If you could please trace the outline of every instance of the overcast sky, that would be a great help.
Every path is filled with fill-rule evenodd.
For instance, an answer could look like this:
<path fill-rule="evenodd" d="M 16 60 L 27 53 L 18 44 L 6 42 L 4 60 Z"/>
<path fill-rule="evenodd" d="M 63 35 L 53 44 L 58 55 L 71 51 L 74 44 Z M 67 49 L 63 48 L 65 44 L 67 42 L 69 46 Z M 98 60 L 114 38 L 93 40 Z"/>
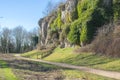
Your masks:
<path fill-rule="evenodd" d="M 20 25 L 27 29 L 28 30 L 30 30 L 37 26 L 38 26 L 38 20 L 43 17 L 43 12 L 47 5 L 49 1 L 54 1 L 52 2 L 57 3 L 61 0 L 0 0 L 0 27 L 6 27 L 13 28 Z"/>

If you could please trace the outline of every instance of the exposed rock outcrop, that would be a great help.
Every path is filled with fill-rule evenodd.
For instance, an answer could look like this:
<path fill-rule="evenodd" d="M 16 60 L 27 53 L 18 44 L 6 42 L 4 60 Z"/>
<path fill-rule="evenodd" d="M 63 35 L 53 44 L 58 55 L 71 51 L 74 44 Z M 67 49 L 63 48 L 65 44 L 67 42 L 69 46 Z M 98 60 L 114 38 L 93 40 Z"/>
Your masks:
<path fill-rule="evenodd" d="M 40 32 L 40 44 L 41 46 L 45 46 L 51 42 L 52 40 L 50 36 L 49 29 L 51 23 L 56 17 L 55 13 L 52 14 L 43 18 L 39 20 Z M 67 2 L 59 7 L 61 11 L 60 10 L 61 14 L 61 19 L 64 24 L 68 23 L 67 22 L 66 20 L 66 16 L 69 16 L 67 15 L 71 16 L 73 11 L 77 4 L 77 0 L 68 0 Z M 62 47 L 70 46 L 69 42 L 67 40 L 64 42 L 60 44 L 65 45 Z"/>
<path fill-rule="evenodd" d="M 54 15 L 50 15 L 48 16 L 47 16 L 39 20 L 40 32 L 40 45 L 43 46 L 47 45 L 49 37 L 48 30 L 50 27 L 50 23 L 57 17 Z"/>
<path fill-rule="evenodd" d="M 79 31 L 79 34 L 75 33 L 75 30 L 71 35 L 75 37 L 76 38 L 75 39 L 80 39 L 80 40 L 76 40 L 75 44 L 76 42 L 79 46 L 82 41 L 86 40 L 85 43 L 87 43 L 91 42 L 92 39 L 89 38 L 92 38 L 94 36 L 94 32 L 97 32 L 92 30 L 95 30 L 99 27 L 103 25 L 103 24 L 108 22 L 112 20 L 114 16 L 113 15 L 113 0 L 91 0 L 91 2 L 88 0 L 67 0 L 65 3 L 61 4 L 60 5 L 54 12 L 43 18 L 39 20 L 40 32 L 40 45 L 42 46 L 46 46 L 50 44 L 58 43 L 62 46 L 61 47 L 73 46 L 71 44 L 75 45 L 74 44 L 75 43 L 71 43 L 68 40 L 68 34 L 64 34 L 63 30 L 68 29 L 65 27 L 64 29 L 62 26 L 70 24 L 68 31 L 71 27 L 71 25 L 75 27 L 78 27 Z M 65 37 L 61 40 L 60 41 L 61 34 Z M 72 37 L 73 42 L 74 42 L 74 37 L 73 39 Z M 96 2 L 94 3 L 92 5 L 92 2 Z M 86 39 L 81 39 L 79 38 L 84 38 Z M 101 19 L 96 19 L 96 18 L 100 18 Z M 91 30 L 89 31 L 85 31 L 87 30 Z M 75 36 L 72 34 L 76 34 Z M 92 31 L 93 33 L 89 32 Z M 76 36 L 79 37 L 77 38 L 76 37 Z M 78 8 L 81 7 L 83 8 Z M 77 25 L 74 24 L 76 23 Z M 72 28 L 75 29 L 77 28 Z M 89 34 L 90 36 L 87 35 Z M 86 30 L 84 30 L 85 28 Z M 91 40 L 88 40 L 89 39 Z"/>
<path fill-rule="evenodd" d="M 66 20 L 66 16 L 69 17 L 70 17 L 74 14 L 72 14 L 74 11 L 76 7 L 78 0 L 68 0 L 62 9 L 61 14 L 61 18 L 62 20 L 65 24 L 69 22 Z"/>

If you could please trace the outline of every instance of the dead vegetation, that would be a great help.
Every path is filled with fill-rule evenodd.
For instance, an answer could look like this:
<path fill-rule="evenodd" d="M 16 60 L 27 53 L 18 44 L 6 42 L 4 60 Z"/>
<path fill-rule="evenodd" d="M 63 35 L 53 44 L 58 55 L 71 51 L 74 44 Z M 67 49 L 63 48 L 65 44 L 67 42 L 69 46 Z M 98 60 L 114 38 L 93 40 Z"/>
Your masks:
<path fill-rule="evenodd" d="M 93 46 L 92 46 L 91 50 L 97 54 L 99 54 L 115 57 L 120 57 L 120 25 L 116 25 L 111 24 L 107 25 L 103 27 L 100 29 L 99 28 L 98 34 L 93 42 Z"/>
<path fill-rule="evenodd" d="M 77 50 L 76 51 L 80 53 L 81 52 L 92 52 L 96 54 L 109 56 L 114 57 L 120 57 L 120 24 L 108 24 L 110 25 L 106 25 L 99 29 L 98 30 L 97 35 L 92 43 L 93 44 L 88 45 Z"/>

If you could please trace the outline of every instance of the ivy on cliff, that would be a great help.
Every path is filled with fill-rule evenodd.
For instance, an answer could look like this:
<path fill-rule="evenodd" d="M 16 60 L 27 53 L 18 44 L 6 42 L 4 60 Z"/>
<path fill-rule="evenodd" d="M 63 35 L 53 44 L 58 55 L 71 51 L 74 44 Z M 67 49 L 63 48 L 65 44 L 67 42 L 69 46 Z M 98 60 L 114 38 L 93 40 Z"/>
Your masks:
<path fill-rule="evenodd" d="M 113 4 L 114 14 L 114 21 L 118 21 L 116 20 L 120 19 L 120 0 L 114 0 L 114 6 Z"/>
<path fill-rule="evenodd" d="M 57 11 L 57 17 L 51 22 L 50 27 L 52 32 L 58 32 L 60 36 L 59 39 L 62 40 L 66 39 L 67 38 L 70 43 L 79 45 L 81 43 L 86 44 L 91 42 L 95 34 L 97 29 L 106 23 L 108 23 L 112 20 L 114 19 L 115 21 L 119 19 L 120 17 L 120 1 L 118 0 L 112 0 L 114 1 L 109 5 L 106 5 L 105 1 L 103 0 L 78 0 L 78 2 L 76 6 L 73 10 L 72 12 L 66 12 L 65 21 L 66 22 L 62 22 L 61 18 L 62 12 L 61 8 L 60 7 Z M 68 30 L 67 34 L 66 32 L 65 34 L 66 30 Z M 112 4 L 114 2 L 113 6 Z M 71 25 L 68 25 L 69 24 Z"/>
<path fill-rule="evenodd" d="M 53 21 L 54 22 L 49 25 L 51 25 L 51 29 L 54 29 L 54 31 L 57 27 L 57 29 L 61 29 L 61 27 L 63 24 L 62 20 L 61 19 L 61 12 L 60 8 L 57 12 L 57 18 Z"/>
<path fill-rule="evenodd" d="M 70 29 L 70 31 L 68 35 L 68 39 L 70 43 L 79 45 L 80 41 L 80 29 L 81 25 L 80 22 L 82 21 L 76 20 L 71 24 Z"/>
<path fill-rule="evenodd" d="M 62 41 L 66 40 L 67 38 L 66 37 L 68 36 L 70 29 L 70 25 L 72 24 L 64 24 L 66 25 L 62 25 L 62 31 L 61 31 L 59 40 Z"/>

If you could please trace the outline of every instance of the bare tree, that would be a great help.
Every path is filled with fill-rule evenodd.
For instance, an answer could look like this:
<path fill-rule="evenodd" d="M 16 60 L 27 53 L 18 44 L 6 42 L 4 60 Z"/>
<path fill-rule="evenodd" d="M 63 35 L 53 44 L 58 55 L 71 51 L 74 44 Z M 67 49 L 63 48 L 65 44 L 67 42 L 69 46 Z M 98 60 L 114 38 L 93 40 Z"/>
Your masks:
<path fill-rule="evenodd" d="M 35 49 L 37 44 L 38 44 L 39 34 L 39 27 L 35 27 L 31 32 L 30 30 L 28 37 L 29 35 L 29 38 L 32 50 L 33 49 Z"/>
<path fill-rule="evenodd" d="M 1 28 L 0 31 L 0 52 L 5 53 L 20 53 L 28 51 L 35 49 L 38 42 L 39 29 L 37 27 L 31 31 L 29 31 L 29 32 L 22 27 L 23 26 L 19 26 L 17 27 L 12 30 L 11 30 L 7 28 Z"/>
<path fill-rule="evenodd" d="M 21 49 L 22 51 L 22 46 L 24 41 L 25 35 L 25 31 L 26 33 L 25 28 L 24 30 L 22 26 L 19 26 L 13 29 L 13 34 L 16 46 L 16 52 L 21 53 L 22 52 Z"/>
<path fill-rule="evenodd" d="M 56 1 L 49 0 L 43 12 L 43 15 L 46 16 L 50 15 L 51 14 L 56 11 L 59 6 L 59 4 L 63 3 L 63 4 L 67 1 L 65 0 L 61 0 L 58 2 L 54 2 Z"/>
<path fill-rule="evenodd" d="M 46 7 L 43 12 L 43 15 L 46 16 L 47 16 L 56 11 L 58 6 L 58 3 L 52 2 L 54 1 L 49 1 L 46 6 Z"/>
<path fill-rule="evenodd" d="M 2 48 L 1 46 L 3 52 L 5 53 L 9 53 L 9 46 L 11 42 L 10 43 L 11 39 L 11 30 L 7 28 L 3 28 L 2 32 L 1 33 L 1 44 Z"/>
<path fill-rule="evenodd" d="M 52 2 L 50 0 L 47 4 L 47 5 L 44 11 L 43 12 L 44 15 L 48 15 L 52 12 L 54 7 Z"/>

